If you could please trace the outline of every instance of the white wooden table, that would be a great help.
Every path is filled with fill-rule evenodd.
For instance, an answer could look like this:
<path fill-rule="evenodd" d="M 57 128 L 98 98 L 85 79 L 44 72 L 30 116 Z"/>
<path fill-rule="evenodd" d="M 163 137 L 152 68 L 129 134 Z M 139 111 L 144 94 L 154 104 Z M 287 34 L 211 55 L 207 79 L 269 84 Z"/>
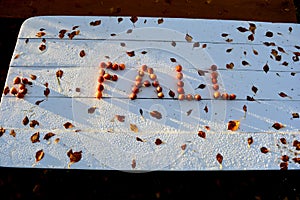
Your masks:
<path fill-rule="evenodd" d="M 13 84 L 15 77 L 26 78 L 33 84 L 26 86 L 27 92 L 22 99 L 10 93 L 2 95 L 0 117 L 0 165 L 4 167 L 68 168 L 85 169 L 105 169 L 134 171 L 165 170 L 234 170 L 299 169 L 298 153 L 300 148 L 297 144 L 300 126 L 300 80 L 299 76 L 300 28 L 299 24 L 287 24 L 240 21 L 208 20 L 201 19 L 149 18 L 138 17 L 137 21 L 129 17 L 86 17 L 47 16 L 31 18 L 25 21 L 20 31 L 10 65 L 6 86 L 10 89 L 15 86 L 19 92 L 20 84 Z M 164 94 L 164 98 L 158 98 L 154 87 L 141 87 L 136 100 L 128 99 L 138 71 L 143 64 L 153 68 Z M 125 63 L 126 69 L 120 70 L 104 69 L 108 73 L 118 75 L 118 81 L 105 80 L 102 99 L 94 98 L 99 74 L 99 62 L 110 62 L 115 63 Z M 185 94 L 200 94 L 203 100 L 178 100 L 176 72 L 175 68 L 179 63 L 182 67 Z M 213 72 L 211 65 L 217 65 L 219 91 L 221 95 L 225 93 L 237 95 L 235 100 L 215 98 L 211 76 Z M 25 116 L 30 123 L 35 120 L 39 123 L 35 126 L 24 125 Z M 150 114 L 156 111 L 160 113 L 162 118 L 156 118 Z M 235 121 L 237 126 L 228 129 L 229 121 Z M 57 77 L 57 70 L 62 70 L 62 77 Z M 174 91 L 175 98 L 168 95 L 170 90 Z M 142 80 L 150 80 L 146 72 Z M 44 96 L 47 87 L 51 93 Z M 65 127 L 66 122 L 74 127 Z M 134 52 L 134 56 L 129 56 L 129 52 Z M 70 162 L 70 158 L 75 158 L 75 162 Z"/>

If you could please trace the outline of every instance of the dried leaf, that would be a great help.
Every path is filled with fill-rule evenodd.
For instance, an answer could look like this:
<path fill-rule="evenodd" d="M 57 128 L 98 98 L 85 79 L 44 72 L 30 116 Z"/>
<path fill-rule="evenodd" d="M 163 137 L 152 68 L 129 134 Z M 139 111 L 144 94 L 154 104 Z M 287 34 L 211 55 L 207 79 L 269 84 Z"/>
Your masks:
<path fill-rule="evenodd" d="M 288 163 L 286 162 L 281 162 L 280 165 L 280 170 L 287 170 L 288 168 Z"/>
<path fill-rule="evenodd" d="M 233 69 L 234 67 L 234 63 L 230 62 L 232 63 L 226 64 L 226 68 L 229 69 Z"/>
<path fill-rule="evenodd" d="M 247 140 L 249 147 L 252 143 L 253 145 L 253 138 L 251 137 L 250 136 Z"/>
<path fill-rule="evenodd" d="M 142 51 L 141 54 L 147 54 L 147 51 Z"/>
<path fill-rule="evenodd" d="M 296 56 L 300 56 L 300 52 L 294 52 L 292 53 Z"/>
<path fill-rule="evenodd" d="M 181 144 L 181 149 L 184 150 L 185 150 L 187 146 L 188 145 L 184 144 L 182 146 Z"/>
<path fill-rule="evenodd" d="M 239 32 L 243 32 L 250 31 L 246 28 L 242 27 L 238 27 L 237 30 L 241 31 Z"/>
<path fill-rule="evenodd" d="M 278 130 L 285 127 L 283 124 L 277 122 L 273 124 L 272 127 L 277 130 Z"/>
<path fill-rule="evenodd" d="M 288 29 L 290 33 L 292 32 L 293 28 L 292 27 L 288 27 L 290 28 Z"/>
<path fill-rule="evenodd" d="M 13 128 L 10 132 L 10 135 L 14 137 L 16 137 L 16 133 Z"/>
<path fill-rule="evenodd" d="M 121 47 L 125 47 L 127 45 L 123 42 L 121 42 L 120 45 Z"/>
<path fill-rule="evenodd" d="M 204 110 L 207 114 L 208 112 L 208 108 L 209 107 L 205 106 Z"/>
<path fill-rule="evenodd" d="M 135 52 L 133 51 L 126 51 L 126 54 L 130 57 L 131 57 L 135 56 Z"/>
<path fill-rule="evenodd" d="M 101 20 L 98 20 L 90 22 L 90 25 L 93 26 L 97 26 L 101 24 Z"/>
<path fill-rule="evenodd" d="M 254 101 L 256 100 L 252 97 L 248 96 L 246 98 L 247 101 Z"/>
<path fill-rule="evenodd" d="M 258 50 L 257 52 L 254 48 L 253 50 L 253 54 L 256 55 L 258 55 Z"/>
<path fill-rule="evenodd" d="M 243 111 L 246 112 L 247 112 L 247 106 L 245 105 L 243 105 Z"/>
<path fill-rule="evenodd" d="M 269 152 L 269 149 L 265 147 L 261 147 L 260 150 L 261 152 L 265 154 Z"/>
<path fill-rule="evenodd" d="M 255 34 L 256 26 L 254 23 L 249 23 L 249 31 L 250 31 L 254 34 Z"/>
<path fill-rule="evenodd" d="M 266 73 L 269 71 L 269 67 L 267 63 L 266 63 L 263 68 L 263 69 L 265 72 Z"/>
<path fill-rule="evenodd" d="M 157 145 L 159 145 L 163 144 L 163 141 L 161 139 L 157 138 L 155 141 L 156 146 Z"/>
<path fill-rule="evenodd" d="M 203 131 L 198 131 L 198 136 L 205 139 L 206 137 L 206 133 Z"/>
<path fill-rule="evenodd" d="M 202 84 L 198 85 L 198 87 L 196 89 L 200 88 L 198 89 L 204 89 L 206 86 L 206 84 Z"/>
<path fill-rule="evenodd" d="M 67 153 L 68 158 L 69 156 L 70 161 L 68 165 L 69 168 L 71 164 L 75 163 L 80 161 L 82 157 L 82 151 L 77 152 L 73 152 L 71 148 Z"/>
<path fill-rule="evenodd" d="M 175 97 L 175 93 L 171 90 L 169 90 L 169 93 L 168 93 L 170 97 L 174 98 Z"/>
<path fill-rule="evenodd" d="M 230 48 L 225 51 L 228 53 L 230 53 L 233 49 L 234 48 Z"/>
<path fill-rule="evenodd" d="M 258 88 L 254 86 L 251 87 L 253 88 L 251 88 L 254 93 L 256 94 L 258 90 Z"/>
<path fill-rule="evenodd" d="M 234 39 L 227 38 L 229 39 L 224 40 L 229 43 L 234 41 L 232 40 Z"/>
<path fill-rule="evenodd" d="M 45 44 L 41 44 L 39 47 L 39 48 L 40 51 L 44 51 L 46 49 L 46 45 Z"/>
<path fill-rule="evenodd" d="M 299 113 L 292 113 L 292 117 L 295 118 L 299 118 Z"/>
<path fill-rule="evenodd" d="M 264 42 L 263 44 L 267 46 L 275 46 L 277 45 L 273 42 Z"/>
<path fill-rule="evenodd" d="M 136 140 L 140 142 L 144 142 L 146 141 L 138 137 L 136 137 Z"/>
<path fill-rule="evenodd" d="M 250 65 L 247 61 L 242 61 L 242 65 L 245 66 Z"/>
<path fill-rule="evenodd" d="M 281 92 L 277 94 L 280 95 L 278 96 L 285 98 L 285 97 L 292 98 L 286 94 L 287 93 Z"/>
<path fill-rule="evenodd" d="M 43 160 L 44 154 L 43 149 L 37 151 L 35 156 L 36 162 L 39 162 L 42 158 Z"/>
<path fill-rule="evenodd" d="M 207 44 L 203 44 L 202 47 L 202 48 L 206 48 L 207 46 Z"/>
<path fill-rule="evenodd" d="M 157 119 L 161 119 L 162 118 L 162 114 L 160 112 L 156 111 L 151 111 L 150 114 L 151 116 Z"/>
<path fill-rule="evenodd" d="M 43 100 L 39 100 L 35 102 L 35 105 L 38 105 L 44 101 L 46 100 L 44 98 Z"/>
<path fill-rule="evenodd" d="M 200 43 L 198 42 L 196 42 L 193 44 L 193 48 L 200 47 Z"/>
<path fill-rule="evenodd" d="M 126 33 L 129 34 L 133 32 L 133 30 L 132 29 L 128 29 Z"/>
<path fill-rule="evenodd" d="M 300 49 L 300 46 L 295 45 L 294 47 L 297 49 Z"/>
<path fill-rule="evenodd" d="M 235 131 L 239 129 L 240 121 L 238 120 L 233 120 L 229 121 L 227 126 L 227 130 Z"/>
<path fill-rule="evenodd" d="M 133 24 L 138 21 L 138 17 L 136 16 L 132 16 L 131 15 L 130 20 Z"/>
<path fill-rule="evenodd" d="M 251 34 L 248 36 L 248 40 L 253 41 L 254 41 L 254 36 L 255 35 Z"/>
<path fill-rule="evenodd" d="M 44 94 L 46 96 L 47 98 L 50 93 L 50 90 L 48 87 L 46 89 L 45 87 Z"/>
<path fill-rule="evenodd" d="M 278 56 L 278 51 L 274 49 L 273 50 L 272 48 L 271 53 L 274 57 Z"/>
<path fill-rule="evenodd" d="M 219 164 L 222 164 L 223 158 L 223 157 L 219 152 L 216 156 L 216 158 Z"/>
<path fill-rule="evenodd" d="M 222 33 L 221 35 L 222 37 L 226 37 L 230 34 L 224 33 Z"/>
<path fill-rule="evenodd" d="M 0 137 L 4 134 L 6 130 L 1 126 L 0 129 Z"/>
<path fill-rule="evenodd" d="M 136 133 L 138 132 L 138 127 L 134 124 L 130 124 L 130 130 Z"/>
<path fill-rule="evenodd" d="M 186 32 L 185 39 L 187 42 L 192 42 L 193 38 L 192 36 L 191 36 L 187 33 Z"/>
<path fill-rule="evenodd" d="M 30 138 L 32 143 L 40 142 L 39 138 L 40 136 L 39 132 L 34 133 L 31 137 L 32 138 Z"/>
<path fill-rule="evenodd" d="M 81 56 L 79 57 L 84 57 L 86 54 L 84 50 L 81 50 L 79 54 Z"/>
<path fill-rule="evenodd" d="M 191 113 L 192 113 L 193 109 L 189 109 L 191 110 L 188 110 L 186 114 L 187 114 L 188 117 Z"/>
<path fill-rule="evenodd" d="M 29 122 L 29 120 L 27 116 L 26 115 L 22 121 L 23 125 L 26 126 Z"/>
<path fill-rule="evenodd" d="M 288 66 L 289 63 L 285 61 L 281 64 L 284 66 Z"/>
<path fill-rule="evenodd" d="M 29 126 L 32 128 L 34 128 L 36 125 L 39 126 L 39 122 L 36 120 L 32 120 L 31 122 L 30 120 Z M 24 124 L 24 123 L 23 122 L 23 124 Z"/>
<path fill-rule="evenodd" d="M 271 31 L 267 31 L 265 35 L 267 37 L 273 37 L 273 33 Z"/>
<path fill-rule="evenodd" d="M 46 35 L 46 33 L 42 31 L 38 32 L 36 34 L 37 37 L 41 37 Z"/>
<path fill-rule="evenodd" d="M 46 134 L 45 135 L 43 139 L 48 140 L 52 137 L 56 135 L 55 134 L 51 132 L 50 132 Z"/>
<path fill-rule="evenodd" d="M 56 70 L 56 77 L 58 78 L 62 78 L 63 74 L 63 71 L 62 70 L 58 70 L 57 72 Z"/>
<path fill-rule="evenodd" d="M 176 59 L 174 58 L 170 58 L 171 63 L 172 62 L 176 62 Z"/>
<path fill-rule="evenodd" d="M 280 138 L 280 142 L 283 144 L 287 144 L 287 142 L 285 138 Z"/>
<path fill-rule="evenodd" d="M 124 122 L 125 120 L 125 116 L 119 115 L 115 115 L 115 118 L 120 122 Z"/>
<path fill-rule="evenodd" d="M 136 168 L 136 161 L 137 160 L 133 159 L 131 165 L 131 166 L 133 169 Z"/>
<path fill-rule="evenodd" d="M 68 122 L 67 122 L 63 124 L 64 128 L 69 129 L 74 127 L 74 125 L 72 123 Z"/>
<path fill-rule="evenodd" d="M 284 49 L 283 48 L 278 46 L 277 48 L 279 52 L 286 53 Z"/>
<path fill-rule="evenodd" d="M 161 19 L 158 19 L 158 24 L 162 24 L 164 22 L 163 18 L 159 18 Z"/>
<path fill-rule="evenodd" d="M 172 41 L 171 44 L 174 48 L 176 46 L 176 42 L 174 41 Z"/>
<path fill-rule="evenodd" d="M 97 108 L 98 107 L 92 106 L 94 107 L 90 107 L 88 110 L 88 113 L 91 114 L 93 114 Z"/>
<path fill-rule="evenodd" d="M 287 155 L 283 155 L 282 154 L 281 159 L 283 162 L 288 162 L 289 160 L 289 156 Z"/>
<path fill-rule="evenodd" d="M 208 73 L 208 71 L 200 70 L 200 69 L 197 71 L 199 76 L 205 76 L 205 73 Z"/>
<path fill-rule="evenodd" d="M 140 115 L 143 116 L 143 110 L 141 109 L 139 109 Z"/>

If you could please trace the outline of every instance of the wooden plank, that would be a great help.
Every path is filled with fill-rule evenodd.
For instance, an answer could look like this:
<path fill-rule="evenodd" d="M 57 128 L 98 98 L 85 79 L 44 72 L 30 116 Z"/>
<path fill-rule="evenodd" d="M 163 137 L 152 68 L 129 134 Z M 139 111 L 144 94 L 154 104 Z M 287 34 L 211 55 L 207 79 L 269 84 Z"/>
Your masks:
<path fill-rule="evenodd" d="M 252 20 L 278 22 L 296 22 L 296 17 L 294 4 L 292 0 L 261 1 L 257 0 L 237 0 L 228 2 L 220 0 L 208 1 L 185 1 L 169 0 L 165 1 L 161 0 L 140 2 L 132 0 L 125 2 L 121 0 L 109 1 L 111 0 L 102 0 L 97 2 L 90 0 L 82 2 L 78 0 L 70 1 L 62 0 L 64 1 L 52 0 L 41 3 L 37 0 L 18 2 L 8 0 L 0 1 L 1 17 L 27 18 L 32 16 L 53 15 L 92 15 L 107 16 L 111 15 L 136 16 L 150 16 L 173 17 L 205 18 L 210 19 L 225 19 L 248 20 Z"/>

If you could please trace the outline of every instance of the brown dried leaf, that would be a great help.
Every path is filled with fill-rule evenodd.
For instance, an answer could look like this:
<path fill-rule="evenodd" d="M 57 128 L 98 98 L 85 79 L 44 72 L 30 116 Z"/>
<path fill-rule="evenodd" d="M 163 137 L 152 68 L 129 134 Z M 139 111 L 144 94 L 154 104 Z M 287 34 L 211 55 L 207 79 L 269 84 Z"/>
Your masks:
<path fill-rule="evenodd" d="M 253 145 L 253 138 L 251 137 L 250 136 L 247 140 L 249 147 L 252 143 Z"/>
<path fill-rule="evenodd" d="M 131 165 L 131 166 L 133 169 L 136 168 L 136 161 L 137 160 L 133 159 Z"/>
<path fill-rule="evenodd" d="M 174 58 L 170 58 L 171 63 L 172 62 L 176 62 L 176 59 Z"/>
<path fill-rule="evenodd" d="M 50 132 L 46 134 L 45 135 L 43 139 L 48 140 L 52 137 L 56 135 L 55 134 L 51 132 Z"/>
<path fill-rule="evenodd" d="M 285 138 L 280 138 L 281 143 L 283 144 L 287 144 L 287 142 Z"/>
<path fill-rule="evenodd" d="M 277 122 L 273 124 L 272 127 L 277 130 L 278 130 L 285 127 L 283 124 Z"/>
<path fill-rule="evenodd" d="M 47 98 L 50 93 L 50 90 L 48 87 L 46 89 L 45 87 L 44 94 L 46 96 Z"/>
<path fill-rule="evenodd" d="M 138 137 L 136 137 L 136 140 L 140 142 L 144 142 L 146 141 Z"/>
<path fill-rule="evenodd" d="M 265 147 L 261 147 L 260 150 L 261 152 L 265 154 L 269 152 L 269 149 Z"/>
<path fill-rule="evenodd" d="M 181 149 L 184 150 L 186 149 L 187 145 L 188 144 L 183 144 L 182 146 L 181 144 Z"/>
<path fill-rule="evenodd" d="M 122 19 L 124 18 L 120 17 L 117 19 L 118 23 L 120 23 L 124 20 Z"/>
<path fill-rule="evenodd" d="M 4 134 L 6 130 L 1 126 L 0 129 L 0 137 Z"/>
<path fill-rule="evenodd" d="M 158 24 L 162 24 L 164 22 L 163 18 L 159 18 L 161 19 L 158 19 L 157 23 L 158 21 Z"/>
<path fill-rule="evenodd" d="M 192 36 L 187 33 L 186 32 L 185 39 L 187 42 L 192 42 L 193 38 Z"/>
<path fill-rule="evenodd" d="M 94 107 L 90 107 L 88 110 L 88 113 L 91 114 L 93 114 L 97 108 L 98 107 L 92 106 Z"/>
<path fill-rule="evenodd" d="M 206 48 L 207 46 L 207 44 L 203 44 L 202 47 L 202 48 Z"/>
<path fill-rule="evenodd" d="M 299 118 L 299 113 L 292 113 L 292 117 L 295 118 Z"/>
<path fill-rule="evenodd" d="M 249 31 L 250 31 L 254 34 L 255 34 L 256 26 L 254 23 L 249 23 Z"/>
<path fill-rule="evenodd" d="M 198 136 L 205 139 L 206 137 L 206 133 L 203 131 L 198 131 Z"/>
<path fill-rule="evenodd" d="M 63 124 L 64 128 L 67 129 L 73 128 L 74 126 L 72 123 L 68 122 L 67 122 Z"/>
<path fill-rule="evenodd" d="M 234 39 L 227 38 L 229 39 L 224 40 L 229 43 L 234 41 L 232 40 Z"/>
<path fill-rule="evenodd" d="M 129 29 L 125 32 L 128 34 L 132 33 L 134 31 L 131 29 Z"/>
<path fill-rule="evenodd" d="M 35 156 L 36 162 L 39 162 L 42 158 L 43 160 L 44 154 L 43 149 L 37 151 Z"/>
<path fill-rule="evenodd" d="M 3 94 L 6 95 L 10 92 L 10 90 L 8 86 L 6 86 L 3 91 Z"/>
<path fill-rule="evenodd" d="M 254 39 L 254 34 L 250 34 L 248 37 L 248 40 L 253 41 L 254 41 L 255 37 Z"/>
<path fill-rule="evenodd" d="M 115 118 L 120 122 L 124 122 L 125 120 L 125 116 L 119 115 L 115 115 Z"/>
<path fill-rule="evenodd" d="M 245 66 L 250 65 L 247 61 L 242 61 L 242 65 Z"/>
<path fill-rule="evenodd" d="M 238 120 L 233 120 L 229 121 L 227 126 L 227 130 L 235 131 L 239 129 L 240 121 Z"/>
<path fill-rule="evenodd" d="M 193 48 L 200 47 L 200 43 L 198 42 L 196 42 L 193 44 Z"/>
<path fill-rule="evenodd" d="M 258 90 L 258 88 L 254 86 L 251 87 L 253 88 L 251 88 L 254 93 L 256 94 Z"/>
<path fill-rule="evenodd" d="M 79 54 L 81 56 L 79 57 L 84 57 L 86 54 L 84 50 L 81 50 Z"/>
<path fill-rule="evenodd" d="M 208 112 L 208 108 L 209 107 L 205 106 L 204 110 L 207 114 Z"/>
<path fill-rule="evenodd" d="M 29 126 L 32 128 L 34 128 L 36 125 L 39 126 L 39 122 L 36 120 L 32 120 L 31 122 L 30 120 Z M 23 124 L 24 124 L 24 123 L 23 122 Z"/>
<path fill-rule="evenodd" d="M 269 71 L 269 67 L 267 63 L 266 63 L 263 68 L 263 69 L 265 72 L 266 73 Z"/>
<path fill-rule="evenodd" d="M 242 27 L 238 27 L 237 30 L 241 31 L 239 32 L 243 32 L 250 31 L 246 28 Z"/>
<path fill-rule="evenodd" d="M 285 98 L 287 97 L 291 99 L 291 97 L 286 94 L 287 93 L 281 92 L 277 94 L 280 95 L 278 96 Z"/>
<path fill-rule="evenodd" d="M 206 84 L 199 84 L 197 88 L 196 89 L 200 88 L 198 89 L 204 89 L 206 86 Z"/>
<path fill-rule="evenodd" d="M 265 35 L 267 37 L 273 37 L 273 33 L 271 31 L 267 31 Z"/>
<path fill-rule="evenodd" d="M 46 45 L 45 44 L 41 44 L 39 47 L 39 48 L 40 51 L 44 51 L 46 49 Z"/>
<path fill-rule="evenodd" d="M 150 114 L 151 116 L 157 119 L 161 119 L 162 118 L 162 114 L 160 112 L 156 111 L 151 111 Z"/>
<path fill-rule="evenodd" d="M 233 69 L 234 67 L 234 63 L 230 62 L 232 63 L 226 64 L 226 68 L 229 69 Z"/>
<path fill-rule="evenodd" d="M 280 170 L 287 170 L 288 168 L 288 163 L 286 162 L 281 162 L 279 166 L 280 166 Z"/>
<path fill-rule="evenodd" d="M 63 71 L 62 70 L 58 70 L 57 72 L 56 70 L 56 77 L 61 78 L 62 78 L 63 74 Z"/>
<path fill-rule="evenodd" d="M 35 105 L 38 105 L 44 101 L 46 100 L 44 99 L 42 100 L 37 100 L 35 103 Z"/>
<path fill-rule="evenodd" d="M 174 41 L 172 41 L 171 44 L 174 48 L 176 46 L 176 42 Z"/>
<path fill-rule="evenodd" d="M 200 70 L 197 71 L 199 76 L 205 76 L 205 73 L 208 73 L 208 71 L 198 69 Z"/>
<path fill-rule="evenodd" d="M 41 37 L 46 35 L 46 33 L 42 31 L 38 32 L 36 34 L 37 37 Z"/>
<path fill-rule="evenodd" d="M 39 138 L 40 136 L 39 132 L 34 133 L 31 137 L 32 138 L 30 138 L 32 143 L 40 142 Z"/>
<path fill-rule="evenodd" d="M 273 42 L 264 42 L 263 44 L 267 46 L 275 46 L 277 45 Z"/>
<path fill-rule="evenodd" d="M 256 55 L 258 55 L 258 50 L 257 52 L 254 48 L 253 50 L 253 54 Z"/>
<path fill-rule="evenodd" d="M 14 137 L 16 137 L 16 133 L 13 128 L 10 132 L 10 135 Z"/>
<path fill-rule="evenodd" d="M 29 122 L 29 118 L 26 116 L 25 116 L 22 121 L 23 125 L 26 126 Z"/>
<path fill-rule="evenodd" d="M 191 110 L 188 110 L 186 114 L 187 114 L 188 117 L 191 113 L 192 113 L 193 109 L 189 109 Z"/>
<path fill-rule="evenodd" d="M 227 51 L 225 52 L 229 53 L 234 49 L 232 48 L 230 48 L 225 50 Z"/>
<path fill-rule="evenodd" d="M 161 139 L 157 138 L 155 141 L 156 146 L 157 145 L 159 145 L 163 144 L 163 141 Z"/>
<path fill-rule="evenodd" d="M 93 26 L 97 26 L 101 24 L 101 20 L 98 20 L 90 22 L 90 25 Z"/>
<path fill-rule="evenodd" d="M 126 51 L 126 54 L 130 57 L 131 57 L 135 56 L 135 52 L 133 51 Z"/>
<path fill-rule="evenodd" d="M 219 164 L 222 164 L 223 158 L 223 157 L 219 152 L 216 156 L 216 158 Z"/>
<path fill-rule="evenodd" d="M 130 130 L 136 133 L 138 132 L 138 127 L 134 124 L 130 124 Z"/>
<path fill-rule="evenodd" d="M 226 37 L 230 34 L 224 33 L 222 33 L 221 35 L 222 37 Z"/>
<path fill-rule="evenodd" d="M 137 22 L 138 18 L 137 16 L 131 16 L 130 21 L 133 23 Z"/>
<path fill-rule="evenodd" d="M 82 157 L 82 151 L 77 152 L 73 152 L 71 148 L 67 153 L 68 158 L 69 156 L 70 161 L 68 165 L 69 168 L 71 164 L 75 163 L 80 161 Z"/>
<path fill-rule="evenodd" d="M 246 112 L 247 112 L 247 106 L 245 105 L 243 105 L 243 111 Z"/>

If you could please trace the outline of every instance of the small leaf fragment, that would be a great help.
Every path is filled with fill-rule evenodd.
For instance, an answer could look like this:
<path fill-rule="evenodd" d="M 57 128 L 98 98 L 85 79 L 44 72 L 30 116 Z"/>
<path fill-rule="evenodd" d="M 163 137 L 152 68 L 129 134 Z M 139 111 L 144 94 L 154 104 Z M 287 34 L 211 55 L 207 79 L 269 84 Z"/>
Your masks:
<path fill-rule="evenodd" d="M 206 137 L 206 133 L 203 131 L 198 131 L 198 136 L 205 139 Z"/>
<path fill-rule="evenodd" d="M 101 24 L 101 20 L 98 20 L 90 22 L 90 25 L 93 26 L 97 26 Z"/>
<path fill-rule="evenodd" d="M 44 152 L 42 148 L 40 151 L 39 149 L 36 153 L 35 157 L 35 161 L 38 162 L 43 159 L 44 155 Z"/>
<path fill-rule="evenodd" d="M 26 116 L 25 116 L 22 121 L 23 125 L 26 126 L 29 122 L 29 118 Z"/>
<path fill-rule="evenodd" d="M 254 48 L 253 50 L 253 54 L 256 55 L 258 55 L 258 50 L 257 52 Z"/>
<path fill-rule="evenodd" d="M 133 51 L 126 51 L 126 54 L 130 57 L 131 57 L 135 56 L 135 52 Z"/>
<path fill-rule="evenodd" d="M 172 41 L 171 44 L 174 48 L 176 46 L 176 42 L 174 41 Z"/>
<path fill-rule="evenodd" d="M 229 39 L 224 40 L 229 43 L 234 41 L 232 40 L 234 39 L 227 38 Z"/>
<path fill-rule="evenodd" d="M 286 94 L 287 93 L 281 92 L 277 94 L 279 95 L 279 96 L 283 98 L 286 98 L 287 97 L 291 99 L 291 97 Z"/>
<path fill-rule="evenodd" d="M 163 144 L 163 141 L 161 139 L 157 138 L 155 141 L 156 146 L 157 145 L 159 145 Z"/>
<path fill-rule="evenodd" d="M 187 33 L 186 32 L 185 39 L 187 42 L 192 42 L 193 38 L 192 36 Z"/>
<path fill-rule="evenodd" d="M 39 138 L 40 136 L 39 132 L 34 133 L 31 137 L 32 138 L 30 138 L 32 143 L 40 142 Z"/>
<path fill-rule="evenodd" d="M 254 23 L 249 23 L 249 31 L 250 31 L 254 34 L 255 34 L 256 26 Z"/>
<path fill-rule="evenodd" d="M 151 111 L 150 114 L 151 116 L 157 119 L 161 119 L 162 118 L 162 114 L 159 112 L 155 110 L 156 111 Z"/>
<path fill-rule="evenodd" d="M 16 133 L 13 128 L 12 130 L 11 128 L 10 134 L 11 136 L 16 137 Z"/>
<path fill-rule="evenodd" d="M 292 117 L 295 118 L 299 118 L 299 113 L 292 113 Z"/>
<path fill-rule="evenodd" d="M 239 129 L 240 121 L 238 120 L 232 120 L 228 122 L 227 126 L 227 130 L 235 131 Z"/>
<path fill-rule="evenodd" d="M 254 34 L 250 34 L 248 37 L 248 40 L 253 41 L 254 41 L 255 37 L 254 39 Z"/>
<path fill-rule="evenodd" d="M 241 32 L 244 32 L 249 31 L 247 28 L 243 27 L 238 27 L 237 30 Z"/>
<path fill-rule="evenodd" d="M 234 49 L 232 48 L 230 48 L 225 50 L 227 51 L 225 52 L 229 53 Z"/>
<path fill-rule="evenodd" d="M 81 50 L 79 54 L 81 56 L 79 57 L 84 57 L 86 54 L 84 50 Z"/>
<path fill-rule="evenodd" d="M 247 61 L 242 61 L 242 65 L 245 66 L 250 65 Z"/>
<path fill-rule="evenodd" d="M 67 129 L 73 128 L 74 126 L 72 123 L 68 122 L 67 122 L 63 124 L 64 128 Z"/>
<path fill-rule="evenodd" d="M 38 126 L 39 126 L 39 122 L 36 120 L 31 120 L 29 124 L 30 127 L 33 128 L 37 125 Z"/>
<path fill-rule="evenodd" d="M 234 63 L 230 62 L 232 63 L 226 64 L 226 68 L 229 69 L 233 69 L 234 67 Z"/>
<path fill-rule="evenodd" d="M 93 114 L 97 108 L 98 107 L 92 106 L 94 107 L 90 107 L 88 110 L 88 113 L 91 114 Z"/>
<path fill-rule="evenodd" d="M 182 150 L 185 150 L 187 146 L 186 144 L 182 144 L 181 147 Z"/>
<path fill-rule="evenodd" d="M 200 47 L 200 43 L 198 42 L 196 42 L 193 44 L 193 48 Z"/>
<path fill-rule="evenodd" d="M 1 126 L 0 129 L 0 137 L 4 134 L 6 130 Z"/>
<path fill-rule="evenodd" d="M 258 90 L 259 89 L 255 86 L 252 86 L 251 90 L 256 94 Z"/>
<path fill-rule="evenodd" d="M 43 139 L 48 141 L 51 137 L 55 136 L 55 134 L 51 132 L 49 132 L 46 134 L 45 135 Z"/>
<path fill-rule="evenodd" d="M 171 63 L 172 62 L 176 62 L 176 59 L 174 58 L 170 58 Z"/>
<path fill-rule="evenodd" d="M 277 130 L 281 130 L 279 129 L 286 127 L 282 124 L 277 122 L 273 124 L 272 127 Z"/>
<path fill-rule="evenodd" d="M 192 113 L 193 109 L 188 110 L 186 113 L 188 117 L 191 113 Z"/>
<path fill-rule="evenodd" d="M 136 133 L 138 132 L 138 128 L 135 124 L 131 124 L 130 122 L 130 130 Z"/>
<path fill-rule="evenodd" d="M 131 15 L 130 20 L 133 24 L 138 21 L 138 17 L 136 16 L 132 16 Z"/>
<path fill-rule="evenodd" d="M 159 18 L 161 19 L 158 19 L 157 23 L 158 21 L 158 24 L 162 24 L 164 22 L 163 18 Z"/>
<path fill-rule="evenodd" d="M 247 106 L 245 105 L 243 105 L 243 111 L 246 112 L 247 112 Z"/>
<path fill-rule="evenodd" d="M 198 69 L 200 70 L 197 71 L 199 76 L 205 76 L 205 73 L 208 73 L 208 71 Z"/>
<path fill-rule="evenodd" d="M 133 159 L 131 165 L 131 166 L 134 170 L 136 167 L 136 161 L 137 160 Z"/>
<path fill-rule="evenodd" d="M 261 152 L 265 154 L 269 152 L 269 149 L 265 147 L 261 147 L 260 150 Z"/>
<path fill-rule="evenodd" d="M 140 138 L 141 137 L 136 137 L 136 140 L 140 142 L 144 142 L 146 141 Z"/>
<path fill-rule="evenodd" d="M 267 63 L 266 63 L 263 68 L 263 69 L 265 72 L 266 73 L 269 71 L 269 67 Z"/>
<path fill-rule="evenodd" d="M 253 137 L 249 137 L 247 140 L 248 145 L 249 147 L 252 143 L 253 145 Z"/>
<path fill-rule="evenodd" d="M 280 138 L 280 142 L 283 144 L 287 144 L 287 140 L 284 138 Z"/>
<path fill-rule="evenodd" d="M 248 96 L 246 98 L 247 101 L 254 101 L 256 100 L 252 97 Z"/>
<path fill-rule="evenodd" d="M 222 164 L 223 160 L 223 157 L 219 152 L 216 156 L 216 160 L 217 160 L 219 164 Z"/>
<path fill-rule="evenodd" d="M 125 120 L 125 116 L 121 115 L 115 115 L 115 118 L 120 122 L 124 122 Z"/>
<path fill-rule="evenodd" d="M 273 37 L 273 33 L 271 31 L 267 31 L 265 35 L 267 37 Z"/>
<path fill-rule="evenodd" d="M 208 112 L 208 108 L 209 107 L 205 106 L 204 110 L 207 114 Z"/>
<path fill-rule="evenodd" d="M 206 86 L 206 84 L 199 84 L 197 88 L 195 89 L 204 89 Z"/>
<path fill-rule="evenodd" d="M 80 161 L 82 157 L 82 151 L 77 152 L 73 152 L 71 148 L 67 153 L 67 157 L 68 156 L 70 161 L 68 165 L 68 168 L 70 168 L 71 164 L 75 163 Z"/>

